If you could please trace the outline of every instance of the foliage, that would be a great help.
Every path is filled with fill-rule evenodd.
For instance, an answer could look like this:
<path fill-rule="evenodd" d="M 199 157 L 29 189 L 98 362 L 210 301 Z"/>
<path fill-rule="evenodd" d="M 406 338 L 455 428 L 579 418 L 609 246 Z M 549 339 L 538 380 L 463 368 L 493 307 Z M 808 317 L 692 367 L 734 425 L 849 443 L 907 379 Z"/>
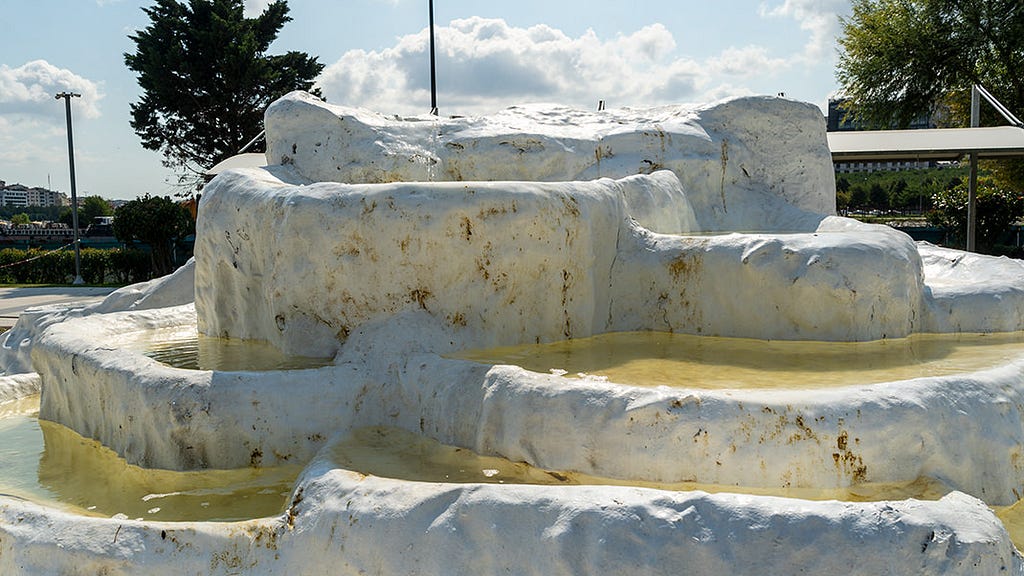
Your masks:
<path fill-rule="evenodd" d="M 150 25 L 129 38 L 136 44 L 136 52 L 124 54 L 127 67 L 136 73 L 143 97 L 131 105 L 132 125 L 146 149 L 162 151 L 165 166 L 178 170 L 182 184 L 198 185 L 205 170 L 234 154 L 261 131 L 264 109 L 274 100 L 293 90 L 309 90 L 324 66 L 304 53 L 292 51 L 282 55 L 265 55 L 282 26 L 291 20 L 285 0 L 274 0 L 257 18 L 244 18 L 242 0 L 157 0 L 154 6 L 142 9 L 150 19 Z"/>
<path fill-rule="evenodd" d="M 25 225 L 30 224 L 31 220 L 28 214 L 24 213 L 19 213 L 12 215 L 11 220 L 12 224 L 17 225 Z"/>
<path fill-rule="evenodd" d="M 874 127 L 905 127 L 920 114 L 940 112 L 939 119 L 951 126 L 968 126 L 970 86 L 980 83 L 1013 112 L 1024 109 L 1024 28 L 1024 3 L 1016 0 L 853 0 L 851 17 L 843 20 L 837 76 L 848 99 L 846 107 L 858 121 Z M 997 175 L 1002 183 L 1024 189 L 1024 165 L 1019 161 L 1000 161 Z M 1006 122 L 995 118 L 991 107 L 983 106 L 982 124 Z"/>
<path fill-rule="evenodd" d="M 95 216 L 108 216 L 113 215 L 114 211 L 110 203 L 106 200 L 99 196 L 86 196 L 80 200 L 79 213 L 79 224 L 80 228 L 85 228 L 91 224 Z M 58 221 L 63 223 L 70 227 L 72 226 L 73 218 L 71 207 L 63 207 L 59 216 Z"/>
<path fill-rule="evenodd" d="M 895 210 L 901 213 L 920 213 L 931 208 L 931 197 L 940 190 L 954 187 L 967 179 L 968 168 L 947 167 L 943 168 L 897 171 L 885 171 L 850 173 L 837 175 L 836 191 L 837 195 L 837 207 L 841 210 Z"/>
<path fill-rule="evenodd" d="M 74 278 L 74 254 L 71 249 L 48 251 L 33 249 L 27 250 L 8 248 L 0 250 L 0 284 L 70 284 Z M 88 284 L 126 284 L 143 281 L 149 279 L 149 257 L 145 252 L 137 250 L 84 248 L 80 251 L 82 279 Z"/>
<path fill-rule="evenodd" d="M 32 221 L 57 221 L 62 207 L 58 206 L 34 206 L 20 207 L 4 206 L 0 208 L 0 219 L 10 220 L 16 214 L 24 212 L 29 216 Z"/>
<path fill-rule="evenodd" d="M 185 207 L 168 197 L 150 196 L 148 194 L 124 204 L 115 211 L 113 225 L 114 233 L 119 241 L 127 244 L 137 241 L 147 244 L 151 250 L 151 267 L 154 274 L 160 276 L 173 272 L 173 242 L 189 234 L 194 233 L 194 223 L 189 212 Z"/>
<path fill-rule="evenodd" d="M 1009 227 L 1024 215 L 1024 196 L 996 185 L 992 179 L 979 179 L 977 191 L 976 247 L 979 252 L 992 253 L 995 247 L 1002 243 Z M 934 209 L 928 213 L 928 222 L 945 229 L 961 248 L 965 245 L 967 221 L 968 188 L 965 183 L 951 189 L 939 191 L 933 198 Z"/>

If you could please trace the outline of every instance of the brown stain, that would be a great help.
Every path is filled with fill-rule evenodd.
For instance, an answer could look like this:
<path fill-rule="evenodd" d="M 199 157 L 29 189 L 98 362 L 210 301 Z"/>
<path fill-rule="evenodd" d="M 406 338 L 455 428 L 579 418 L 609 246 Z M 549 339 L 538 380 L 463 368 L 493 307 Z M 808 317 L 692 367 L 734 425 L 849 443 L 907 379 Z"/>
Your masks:
<path fill-rule="evenodd" d="M 250 467 L 257 468 L 261 467 L 263 456 L 262 449 L 258 448 L 253 449 L 250 455 Z"/>
<path fill-rule="evenodd" d="M 428 298 L 432 297 L 432 293 L 428 290 L 423 288 L 412 289 L 409 296 L 412 301 L 417 303 L 423 310 L 427 310 L 426 301 Z"/>
<path fill-rule="evenodd" d="M 698 273 L 701 269 L 702 260 L 698 253 L 691 252 L 682 252 L 669 261 L 668 266 L 668 270 L 673 280 L 679 283 Z"/>
<path fill-rule="evenodd" d="M 723 139 L 721 146 L 721 170 L 720 193 L 723 211 L 726 213 L 728 212 L 725 191 L 725 183 L 728 160 L 728 139 Z"/>
<path fill-rule="evenodd" d="M 491 262 L 489 258 L 482 257 L 476 259 L 477 268 L 480 273 L 482 277 L 485 281 L 490 279 L 490 273 L 487 266 L 490 266 Z"/>
<path fill-rule="evenodd" d="M 836 439 L 836 445 L 837 451 L 832 453 L 832 457 L 836 468 L 839 473 L 850 477 L 852 483 L 857 484 L 862 483 L 867 481 L 868 466 L 864 463 L 862 456 L 858 455 L 849 449 L 849 434 L 845 431 L 840 431 Z M 855 439 L 855 443 L 859 445 L 859 439 Z"/>
<path fill-rule="evenodd" d="M 361 198 L 360 203 L 362 207 L 361 215 L 366 216 L 373 212 L 377 208 L 377 204 L 376 200 L 373 200 L 369 203 L 367 203 L 365 198 Z"/>
<path fill-rule="evenodd" d="M 574 196 L 565 195 L 560 198 L 563 204 L 565 214 L 574 218 L 578 218 L 581 213 L 579 206 L 578 201 Z"/>
<path fill-rule="evenodd" d="M 473 234 L 473 228 L 471 220 L 467 217 L 463 216 L 460 222 L 460 228 L 463 239 L 470 242 Z"/>
<path fill-rule="evenodd" d="M 465 315 L 461 312 L 457 312 L 452 314 L 447 315 L 446 318 L 449 324 L 453 326 L 458 326 L 465 327 L 467 323 Z"/>
<path fill-rule="evenodd" d="M 303 500 L 303 489 L 301 486 L 297 491 L 287 510 L 286 519 L 288 529 L 294 529 L 295 521 L 299 513 L 298 507 Z"/>

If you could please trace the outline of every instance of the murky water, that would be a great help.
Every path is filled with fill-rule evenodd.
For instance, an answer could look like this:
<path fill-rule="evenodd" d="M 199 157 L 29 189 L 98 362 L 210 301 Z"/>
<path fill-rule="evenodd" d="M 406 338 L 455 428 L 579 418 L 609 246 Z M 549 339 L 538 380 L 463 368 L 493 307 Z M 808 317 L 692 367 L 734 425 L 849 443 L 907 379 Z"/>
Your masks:
<path fill-rule="evenodd" d="M 749 487 L 698 483 L 694 482 L 666 483 L 640 482 L 598 477 L 572 472 L 546 470 L 498 457 L 484 456 L 467 449 L 446 445 L 404 430 L 390 427 L 368 427 L 355 430 L 346 438 L 331 447 L 332 458 L 340 467 L 368 475 L 419 482 L 481 483 L 556 485 L 603 485 L 636 486 L 675 491 L 701 490 L 710 493 L 736 493 L 816 500 L 834 500 L 856 502 L 894 501 L 912 498 L 920 500 L 938 500 L 953 490 L 935 478 L 921 477 L 909 482 L 867 483 L 836 489 Z M 996 514 L 1003 522 L 1016 546 L 1024 550 L 1024 499 L 1012 506 L 995 508 Z"/>
<path fill-rule="evenodd" d="M 0 405 L 0 493 L 64 507 L 79 513 L 106 516 L 122 514 L 128 518 L 167 521 L 227 521 L 273 516 L 283 512 L 294 483 L 301 470 L 300 466 L 255 469 L 215 470 L 184 472 L 141 468 L 129 465 L 112 451 L 93 440 L 84 438 L 64 426 L 38 419 L 39 396 L 31 397 Z"/>
<path fill-rule="evenodd" d="M 451 356 L 484 363 L 519 365 L 531 371 L 563 373 L 569 378 L 584 375 L 604 377 L 613 382 L 642 386 L 669 386 L 712 389 L 735 388 L 816 388 L 887 382 L 920 377 L 950 375 L 993 367 L 1024 355 L 1024 332 L 989 334 L 934 335 L 921 333 L 907 338 L 862 342 L 812 342 L 710 337 L 656 332 L 622 332 L 546 344 L 463 351 Z"/>
<path fill-rule="evenodd" d="M 736 492 L 817 500 L 871 501 L 913 498 L 935 500 L 950 492 L 949 488 L 937 480 L 924 478 L 902 483 L 868 483 L 837 489 L 743 487 L 692 482 L 666 483 L 642 482 L 593 476 L 576 472 L 551 471 L 499 457 L 480 455 L 468 449 L 442 444 L 434 440 L 401 429 L 390 427 L 367 427 L 355 430 L 331 448 L 331 457 L 339 467 L 369 475 L 421 482 L 481 483 L 556 485 L 599 485 L 636 486 L 675 491 L 701 490 L 711 493 Z"/>
<path fill-rule="evenodd" d="M 162 363 L 178 368 L 229 371 L 260 371 L 317 368 L 330 364 L 334 359 L 286 355 L 270 344 L 262 341 L 211 337 L 199 334 L 192 327 L 155 330 L 132 334 L 125 347 L 140 352 Z"/>

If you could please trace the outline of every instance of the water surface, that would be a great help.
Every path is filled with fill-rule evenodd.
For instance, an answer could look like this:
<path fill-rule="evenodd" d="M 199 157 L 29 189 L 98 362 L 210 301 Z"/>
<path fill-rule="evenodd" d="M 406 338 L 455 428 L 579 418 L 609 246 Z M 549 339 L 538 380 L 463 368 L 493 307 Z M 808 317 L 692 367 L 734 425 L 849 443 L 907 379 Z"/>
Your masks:
<path fill-rule="evenodd" d="M 833 342 L 765 340 L 700 336 L 659 332 L 621 332 L 551 343 L 462 351 L 451 356 L 489 364 L 514 364 L 535 372 L 554 372 L 570 378 L 586 375 L 602 377 L 617 383 L 641 386 L 665 386 L 712 389 L 759 388 L 821 388 L 895 381 L 930 376 L 946 376 L 994 367 L 1024 356 L 1024 332 L 985 334 L 917 334 L 907 338 L 860 342 Z"/>

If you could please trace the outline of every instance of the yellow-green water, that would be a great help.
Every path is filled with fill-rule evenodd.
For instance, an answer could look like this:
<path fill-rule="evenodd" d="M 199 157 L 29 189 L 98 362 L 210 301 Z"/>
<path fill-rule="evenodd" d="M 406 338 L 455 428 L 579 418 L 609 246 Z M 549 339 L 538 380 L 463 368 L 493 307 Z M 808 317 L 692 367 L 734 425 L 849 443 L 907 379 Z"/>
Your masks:
<path fill-rule="evenodd" d="M 211 337 L 200 334 L 192 327 L 154 330 L 133 334 L 126 345 L 130 349 L 138 351 L 160 362 L 177 368 L 228 371 L 251 371 L 290 370 L 322 367 L 331 363 L 333 358 L 326 358 L 286 355 L 270 344 L 262 341 Z"/>
<path fill-rule="evenodd" d="M 517 365 L 532 371 L 564 373 L 569 378 L 583 374 L 605 377 L 612 382 L 641 386 L 668 386 L 711 389 L 756 388 L 820 388 L 894 381 L 929 376 L 942 376 L 991 368 L 1024 355 L 1024 332 L 988 334 L 918 334 L 907 338 L 862 342 L 813 342 L 711 337 L 655 332 L 621 332 L 552 343 L 462 351 L 451 356 L 483 363 Z"/>
<path fill-rule="evenodd" d="M 40 502 L 56 503 L 79 513 L 107 516 L 122 514 L 129 518 L 166 521 L 229 521 L 272 516 L 283 512 L 301 466 L 253 469 L 213 470 L 183 472 L 142 468 L 130 465 L 112 451 L 93 440 L 86 439 L 62 425 L 38 419 L 39 396 L 31 397 L 0 405 L 0 493 Z"/>
<path fill-rule="evenodd" d="M 816 500 L 834 500 L 856 502 L 889 501 L 910 499 L 937 500 L 949 493 L 952 489 L 935 478 L 921 477 L 909 482 L 863 483 L 848 487 L 827 489 L 780 487 L 751 487 L 690 482 L 670 483 L 641 482 L 593 476 L 574 472 L 544 470 L 521 462 L 513 462 L 504 458 L 480 455 L 470 450 L 443 444 L 401 429 L 389 427 L 367 427 L 358 429 L 332 447 L 331 457 L 338 467 L 368 475 L 419 482 L 481 483 L 557 485 L 602 485 L 635 486 L 674 491 L 688 491 L 699 490 L 711 493 L 736 493 Z M 1024 499 L 1012 506 L 994 508 L 1018 549 L 1024 549 Z"/>
<path fill-rule="evenodd" d="M 692 482 L 662 483 L 599 477 L 576 472 L 543 470 L 523 462 L 513 462 L 505 458 L 481 455 L 471 450 L 443 444 L 431 439 L 394 427 L 368 427 L 355 430 L 331 447 L 331 458 L 339 467 L 364 474 L 420 482 L 485 483 L 509 484 L 638 486 L 673 491 L 739 492 L 747 494 L 768 495 L 816 500 L 873 501 L 911 499 L 939 499 L 951 490 L 937 480 L 922 477 L 911 482 L 895 483 L 867 483 L 836 489 L 749 487 Z"/>

